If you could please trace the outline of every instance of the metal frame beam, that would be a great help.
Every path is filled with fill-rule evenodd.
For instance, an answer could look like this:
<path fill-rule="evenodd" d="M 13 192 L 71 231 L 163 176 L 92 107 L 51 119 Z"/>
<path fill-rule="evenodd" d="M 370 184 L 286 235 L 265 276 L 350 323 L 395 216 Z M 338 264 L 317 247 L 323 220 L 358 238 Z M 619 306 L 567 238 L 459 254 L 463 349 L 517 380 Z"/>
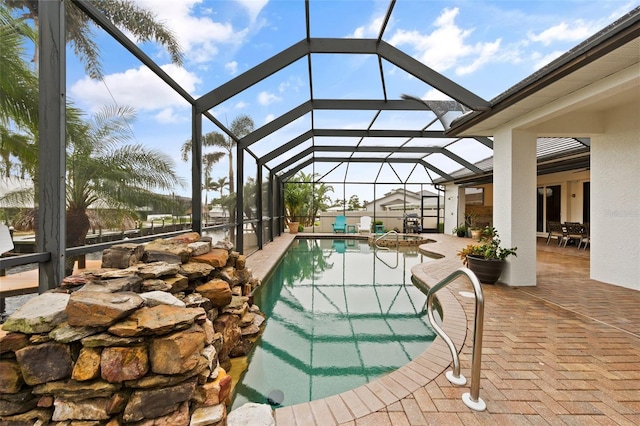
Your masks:
<path fill-rule="evenodd" d="M 384 41 L 380 41 L 378 52 L 383 58 L 424 82 L 463 104 L 473 110 L 490 110 L 490 103 L 444 76 L 403 52 Z"/>
<path fill-rule="evenodd" d="M 287 125 L 306 114 L 315 110 L 374 110 L 381 111 L 385 110 L 392 111 L 431 111 L 426 105 L 419 103 L 411 102 L 404 100 L 351 100 L 329 99 L 318 99 L 305 102 L 287 112 L 241 139 L 239 145 L 239 149 L 245 149 L 265 137 Z"/>
<path fill-rule="evenodd" d="M 470 108 L 474 110 L 487 110 L 491 106 L 488 102 L 396 48 L 381 40 L 371 39 L 327 38 L 308 38 L 298 42 L 242 74 L 197 99 L 196 104 L 199 112 L 207 111 L 300 59 L 306 55 L 315 54 L 374 54 L 383 58 L 424 82 L 437 89 Z"/>
<path fill-rule="evenodd" d="M 293 148 L 305 142 L 313 137 L 313 133 L 312 130 L 309 130 L 304 133 L 272 151 L 259 158 L 258 164 L 265 164 L 278 156 L 283 154 Z"/>
<path fill-rule="evenodd" d="M 307 40 L 302 40 L 231 80 L 197 99 L 196 104 L 198 111 L 207 111 L 255 84 L 284 68 L 308 54 L 309 52 Z"/>
<path fill-rule="evenodd" d="M 312 105 L 311 101 L 308 101 L 280 116 L 241 139 L 238 145 L 238 149 L 245 149 L 263 138 L 289 124 L 299 118 L 312 111 Z"/>
<path fill-rule="evenodd" d="M 419 138 L 439 138 L 442 133 L 441 131 L 407 130 L 363 130 L 341 129 L 311 129 L 299 136 L 264 155 L 258 159 L 258 164 L 264 164 L 285 153 L 291 149 L 305 142 L 315 136 L 324 137 L 396 137 Z M 363 151 L 370 147 L 362 147 Z"/>
<path fill-rule="evenodd" d="M 65 1 L 38 1 L 39 18 L 39 87 L 38 196 L 38 226 L 37 251 L 50 254 L 49 260 L 39 263 L 39 281 L 38 288 L 40 293 L 57 287 L 65 276 L 66 222 L 66 153 L 65 149 L 66 133 L 66 37 Z"/>
<path fill-rule="evenodd" d="M 441 170 L 422 159 L 400 158 L 386 158 L 383 160 L 375 158 L 353 158 L 331 157 L 312 157 L 280 175 L 280 176 L 283 181 L 290 176 L 305 167 L 315 162 L 322 163 L 400 163 L 411 164 L 415 163 L 423 165 L 427 169 L 431 170 L 439 175 L 443 178 L 448 180 L 453 179 L 450 175 Z M 295 157 L 280 165 L 277 171 L 279 171 L 294 163 L 305 157 L 303 156 L 294 160 Z M 274 172 L 276 172 L 276 168 L 273 168 Z M 282 165 L 288 163 L 286 166 Z"/>

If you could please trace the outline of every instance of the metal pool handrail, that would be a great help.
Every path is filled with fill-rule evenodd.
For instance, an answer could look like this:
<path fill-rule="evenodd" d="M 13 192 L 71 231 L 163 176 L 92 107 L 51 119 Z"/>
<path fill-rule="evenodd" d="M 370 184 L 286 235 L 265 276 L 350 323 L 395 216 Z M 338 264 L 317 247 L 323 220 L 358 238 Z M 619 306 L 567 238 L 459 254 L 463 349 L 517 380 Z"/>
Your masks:
<path fill-rule="evenodd" d="M 435 293 L 449 284 L 461 275 L 466 275 L 470 280 L 474 289 L 475 301 L 474 336 L 472 351 L 471 385 L 469 393 L 464 393 L 462 397 L 463 402 L 470 408 L 476 411 L 484 411 L 486 408 L 486 404 L 479 396 L 481 364 L 482 339 L 483 335 L 484 300 L 482 289 L 479 281 L 475 274 L 469 269 L 465 267 L 461 267 L 432 287 L 428 290 L 426 303 L 428 318 L 432 326 L 438 335 L 445 341 L 452 355 L 453 361 L 453 371 L 447 371 L 446 376 L 451 383 L 462 386 L 466 384 L 466 378 L 460 374 L 460 365 L 458 353 L 451 339 L 437 323 L 433 313 L 433 305 Z"/>
<path fill-rule="evenodd" d="M 388 247 L 380 246 L 378 245 L 378 241 L 382 239 L 386 236 L 391 234 L 395 234 L 396 238 L 396 247 L 400 246 L 399 245 L 399 236 L 398 232 L 397 232 L 393 230 L 387 232 L 381 236 L 375 239 L 374 243 L 375 245 L 378 249 L 389 250 L 389 248 Z"/>

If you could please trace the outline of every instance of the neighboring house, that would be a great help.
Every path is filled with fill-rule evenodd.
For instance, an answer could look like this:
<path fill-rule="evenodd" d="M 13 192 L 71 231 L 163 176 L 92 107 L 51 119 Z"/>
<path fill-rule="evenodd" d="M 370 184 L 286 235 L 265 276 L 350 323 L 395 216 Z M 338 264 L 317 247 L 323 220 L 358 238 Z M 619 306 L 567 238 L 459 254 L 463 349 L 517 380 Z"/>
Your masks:
<path fill-rule="evenodd" d="M 375 200 L 365 204 L 365 210 L 370 212 L 377 211 L 420 210 L 422 201 L 422 197 L 426 197 L 424 207 L 426 209 L 432 209 L 437 208 L 437 200 L 438 194 L 424 190 L 420 192 L 416 192 L 400 188 L 396 188 Z M 443 207 L 443 197 L 440 195 L 440 206 Z"/>

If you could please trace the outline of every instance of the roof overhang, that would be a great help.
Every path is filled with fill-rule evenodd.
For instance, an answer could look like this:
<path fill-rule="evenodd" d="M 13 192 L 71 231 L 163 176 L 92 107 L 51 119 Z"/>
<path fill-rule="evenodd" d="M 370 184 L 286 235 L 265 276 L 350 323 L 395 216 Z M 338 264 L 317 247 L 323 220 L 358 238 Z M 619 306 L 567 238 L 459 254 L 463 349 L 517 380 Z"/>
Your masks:
<path fill-rule="evenodd" d="M 552 136 L 587 137 L 602 132 L 602 123 L 598 116 L 600 112 L 640 101 L 640 6 L 623 17 L 537 72 L 490 101 L 490 109 L 468 113 L 455 120 L 445 134 L 449 136 L 493 136 L 497 128 L 508 127 L 533 130 L 538 136 Z"/>

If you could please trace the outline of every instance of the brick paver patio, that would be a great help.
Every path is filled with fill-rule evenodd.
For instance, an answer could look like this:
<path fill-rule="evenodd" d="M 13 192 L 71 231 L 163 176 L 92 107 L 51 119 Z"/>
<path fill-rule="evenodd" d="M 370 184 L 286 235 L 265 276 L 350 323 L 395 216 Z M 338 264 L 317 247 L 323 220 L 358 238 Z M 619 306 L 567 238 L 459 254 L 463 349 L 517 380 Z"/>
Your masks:
<path fill-rule="evenodd" d="M 450 356 L 440 337 L 416 360 L 403 368 L 365 386 L 326 399 L 276 410 L 277 425 L 448 425 L 503 424 L 640 425 L 640 292 L 589 280 L 589 251 L 579 251 L 574 247 L 558 248 L 539 240 L 537 256 L 537 287 L 510 287 L 503 285 L 483 285 L 485 300 L 485 314 L 480 395 L 487 405 L 486 411 L 474 412 L 463 404 L 460 396 L 469 390 L 469 384 L 460 387 L 450 384 L 443 374 L 450 368 Z M 444 327 L 458 346 L 464 340 L 460 355 L 462 375 L 470 379 L 474 301 L 459 294 L 472 290 L 466 278 L 460 278 L 441 292 L 444 315 Z M 426 249 L 445 255 L 442 259 L 414 268 L 414 273 L 431 285 L 461 266 L 455 252 L 470 241 L 445 235 L 433 235 L 436 243 L 427 245 Z M 249 257 L 249 263 L 257 276 L 265 276 L 293 238 L 285 233 L 264 250 Z"/>

